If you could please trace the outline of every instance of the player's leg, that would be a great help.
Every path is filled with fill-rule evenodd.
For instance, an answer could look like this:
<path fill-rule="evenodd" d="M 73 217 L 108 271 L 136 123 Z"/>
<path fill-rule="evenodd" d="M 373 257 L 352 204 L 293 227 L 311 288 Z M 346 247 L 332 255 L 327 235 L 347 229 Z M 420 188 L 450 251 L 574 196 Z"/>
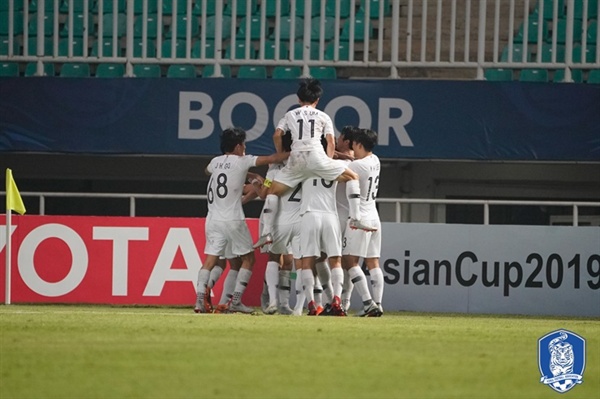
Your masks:
<path fill-rule="evenodd" d="M 255 261 L 254 252 L 252 251 L 241 256 L 242 265 L 238 273 L 235 286 L 229 306 L 229 311 L 234 312 L 251 313 L 255 310 L 242 304 L 241 300 L 243 293 L 244 293 L 252 274 L 252 269 Z"/>
<path fill-rule="evenodd" d="M 261 216 L 263 223 L 263 230 L 260 237 L 253 246 L 254 249 L 264 246 L 273 242 L 272 233 L 273 228 L 279 208 L 280 196 L 284 194 L 291 187 L 292 187 L 278 181 L 272 181 L 267 195 L 266 197 Z"/>
<path fill-rule="evenodd" d="M 279 279 L 279 275 L 280 263 L 281 255 L 279 254 L 269 252 L 269 259 L 266 266 L 265 272 L 265 276 L 264 280 L 266 284 L 269 296 L 269 303 L 263 313 L 270 314 L 275 314 L 277 311 L 277 286 Z"/>
<path fill-rule="evenodd" d="M 342 269 L 341 260 L 341 256 L 335 256 L 328 259 L 331 272 L 331 278 L 332 292 L 333 298 L 331 304 L 331 315 L 340 316 L 346 316 L 346 311 L 342 307 L 341 299 L 344 275 Z"/>
<path fill-rule="evenodd" d="M 317 306 L 315 302 L 314 294 L 315 282 L 315 278 L 313 270 L 317 257 L 315 256 L 311 256 L 309 257 L 304 257 L 301 259 L 302 265 L 302 271 L 301 275 L 303 286 L 303 290 L 307 300 L 308 304 L 309 316 L 317 316 Z"/>
<path fill-rule="evenodd" d="M 231 299 L 234 291 L 238 273 L 242 263 L 240 257 L 229 258 L 229 262 L 230 268 L 226 275 L 219 304 L 215 310 L 215 313 L 218 313 L 222 311 L 227 311 L 227 304 Z"/>
<path fill-rule="evenodd" d="M 290 276 L 294 261 L 293 255 L 289 254 L 282 256 L 282 264 L 279 273 L 278 287 L 279 309 L 278 309 L 280 314 L 289 315 L 293 314 L 293 310 L 290 308 L 289 301 L 291 289 L 291 283 Z"/>
<path fill-rule="evenodd" d="M 296 272 L 295 287 L 296 299 L 296 303 L 293 311 L 293 315 L 297 316 L 301 316 L 303 312 L 306 300 L 306 297 L 303 289 L 302 274 L 302 260 L 298 258 L 295 262 Z"/>
<path fill-rule="evenodd" d="M 197 295 L 194 310 L 197 313 L 212 313 L 212 306 L 209 308 L 205 306 L 204 300 L 209 279 L 210 275 L 212 269 L 218 261 L 219 257 L 218 255 L 211 255 L 207 254 L 205 257 L 205 261 L 202 267 L 199 271 L 197 281 L 196 291 Z"/>
<path fill-rule="evenodd" d="M 206 309 L 213 309 L 212 300 L 212 289 L 222 274 L 226 266 L 226 260 L 224 257 L 220 257 L 217 263 L 211 270 L 203 301 L 204 307 Z"/>
<path fill-rule="evenodd" d="M 318 278 L 321 284 L 323 297 L 323 302 L 326 304 L 331 304 L 333 299 L 333 292 L 331 280 L 331 272 L 327 263 L 327 258 L 326 254 L 322 253 L 321 257 L 317 259 L 315 267 Z"/>
<path fill-rule="evenodd" d="M 369 271 L 370 279 L 371 281 L 372 297 L 375 302 L 378 306 L 381 312 L 383 313 L 382 300 L 384 288 L 385 283 L 383 274 L 381 269 L 379 266 L 379 258 L 366 258 L 365 262 Z"/>
<path fill-rule="evenodd" d="M 343 283 L 341 297 L 342 309 L 346 312 L 350 309 L 351 298 L 354 286 L 352 282 L 346 269 L 342 268 L 343 272 Z"/>

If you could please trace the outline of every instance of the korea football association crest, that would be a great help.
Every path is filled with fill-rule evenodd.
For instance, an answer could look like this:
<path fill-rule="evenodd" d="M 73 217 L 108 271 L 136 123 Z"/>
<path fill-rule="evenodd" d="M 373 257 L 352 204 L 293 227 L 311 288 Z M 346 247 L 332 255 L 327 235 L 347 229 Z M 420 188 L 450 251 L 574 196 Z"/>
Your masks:
<path fill-rule="evenodd" d="M 557 330 L 546 335 L 538 340 L 538 357 L 539 369 L 542 376 L 540 382 L 547 385 L 551 388 L 560 393 L 565 393 L 579 384 L 583 382 L 583 374 L 585 367 L 585 339 L 572 332 L 565 330 Z"/>

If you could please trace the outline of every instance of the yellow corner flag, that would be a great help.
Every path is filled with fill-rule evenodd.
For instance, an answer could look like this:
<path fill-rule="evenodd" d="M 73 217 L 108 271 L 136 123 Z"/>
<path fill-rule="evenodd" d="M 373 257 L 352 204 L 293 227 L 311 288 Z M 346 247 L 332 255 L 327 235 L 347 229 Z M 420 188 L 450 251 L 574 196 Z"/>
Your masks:
<path fill-rule="evenodd" d="M 21 215 L 25 214 L 26 210 L 18 189 L 16 184 L 13 178 L 11 169 L 7 168 L 6 171 L 6 211 L 13 210 Z"/>

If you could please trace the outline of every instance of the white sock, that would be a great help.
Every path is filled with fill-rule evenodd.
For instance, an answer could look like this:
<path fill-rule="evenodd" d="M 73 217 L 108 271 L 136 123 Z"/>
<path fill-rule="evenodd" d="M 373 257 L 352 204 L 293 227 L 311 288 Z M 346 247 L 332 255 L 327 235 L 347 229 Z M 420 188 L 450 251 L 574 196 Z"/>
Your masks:
<path fill-rule="evenodd" d="M 384 288 L 384 277 L 381 269 L 379 267 L 370 270 L 370 277 L 372 289 L 372 296 L 374 301 L 378 304 L 382 303 L 382 299 Z"/>
<path fill-rule="evenodd" d="M 301 269 L 301 275 L 303 287 L 303 291 L 308 302 L 314 302 L 315 298 L 314 297 L 314 293 L 315 279 L 312 270 L 306 269 Z"/>
<path fill-rule="evenodd" d="M 280 305 L 283 307 L 289 307 L 290 289 L 291 289 L 290 284 L 290 274 L 291 274 L 289 270 L 279 270 L 279 279 L 278 290 Z"/>
<path fill-rule="evenodd" d="M 226 304 L 232 297 L 235 287 L 238 274 L 238 270 L 232 270 L 230 269 L 227 274 L 226 278 L 223 285 L 223 289 L 221 297 L 219 304 Z"/>
<path fill-rule="evenodd" d="M 359 266 L 352 266 L 348 271 L 351 279 L 362 301 L 364 306 L 371 304 L 372 300 L 364 273 Z"/>
<path fill-rule="evenodd" d="M 343 269 L 344 278 L 343 283 L 341 299 L 342 301 L 342 307 L 344 310 L 348 310 L 350 306 L 352 293 L 353 291 L 354 285 L 352 282 L 347 270 Z"/>
<path fill-rule="evenodd" d="M 266 195 L 262 213 L 263 228 L 262 235 L 270 234 L 272 231 L 276 216 L 278 212 L 279 208 L 279 197 L 273 194 Z"/>
<path fill-rule="evenodd" d="M 339 267 L 331 270 L 331 282 L 333 295 L 338 297 L 341 298 L 343 288 L 344 274 L 342 270 L 343 269 Z"/>
<path fill-rule="evenodd" d="M 236 304 L 241 302 L 241 298 L 246 288 L 251 276 L 252 271 L 247 269 L 241 268 L 238 273 L 236 281 L 235 287 L 232 298 L 232 303 L 236 303 Z"/>
<path fill-rule="evenodd" d="M 222 274 L 224 269 L 219 266 L 220 265 L 215 265 L 212 270 L 211 269 L 210 276 L 208 282 L 208 286 L 212 289 Z"/>
<path fill-rule="evenodd" d="M 273 261 L 269 261 L 266 266 L 265 275 L 265 282 L 266 282 L 269 294 L 269 306 L 277 304 L 277 286 L 279 278 L 279 263 Z"/>
<path fill-rule="evenodd" d="M 360 188 L 358 180 L 350 180 L 346 182 L 346 195 L 348 199 L 349 207 L 349 215 L 351 219 L 360 220 L 360 209 L 359 211 L 360 203 Z"/>
<path fill-rule="evenodd" d="M 299 311 L 303 309 L 306 301 L 306 296 L 303 289 L 302 274 L 302 270 L 301 269 L 296 271 L 295 287 L 296 295 L 296 303 L 294 309 L 294 311 Z"/>
<path fill-rule="evenodd" d="M 197 287 L 196 289 L 200 299 L 203 299 L 205 294 L 206 286 L 207 286 L 210 275 L 210 271 L 206 269 L 201 268 L 199 271 L 198 276 L 197 283 Z"/>
<path fill-rule="evenodd" d="M 321 282 L 323 293 L 325 303 L 332 303 L 333 297 L 333 289 L 331 279 L 331 270 L 326 262 L 320 262 L 316 264 L 316 269 L 319 280 Z"/>
<path fill-rule="evenodd" d="M 322 306 L 322 298 L 323 288 L 320 281 L 318 277 L 317 276 L 314 280 L 314 286 L 313 291 L 314 295 L 314 299 L 316 306 Z"/>

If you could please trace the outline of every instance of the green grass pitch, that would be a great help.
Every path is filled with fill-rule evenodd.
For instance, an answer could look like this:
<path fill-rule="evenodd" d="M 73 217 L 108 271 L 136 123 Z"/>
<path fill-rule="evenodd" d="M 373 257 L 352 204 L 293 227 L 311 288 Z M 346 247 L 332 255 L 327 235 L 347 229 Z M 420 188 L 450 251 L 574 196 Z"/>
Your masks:
<path fill-rule="evenodd" d="M 381 318 L 305 317 L 253 315 L 195 315 L 190 308 L 35 305 L 0 306 L 0 398 L 328 398 L 600 398 L 600 319 L 485 316 L 449 314 L 387 313 Z M 567 329 L 585 338 L 587 359 L 582 383 L 562 396 L 541 383 L 537 360 L 537 343 L 539 338 L 557 329 Z"/>

